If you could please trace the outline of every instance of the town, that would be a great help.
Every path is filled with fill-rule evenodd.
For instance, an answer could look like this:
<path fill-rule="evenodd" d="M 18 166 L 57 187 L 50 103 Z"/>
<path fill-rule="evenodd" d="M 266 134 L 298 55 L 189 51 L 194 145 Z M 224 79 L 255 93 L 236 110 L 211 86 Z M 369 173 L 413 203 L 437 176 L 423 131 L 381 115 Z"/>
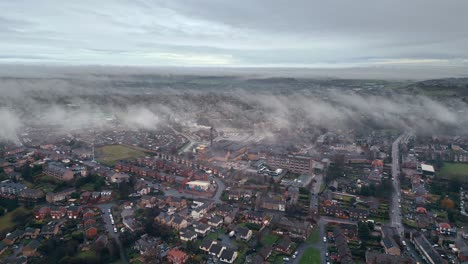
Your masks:
<path fill-rule="evenodd" d="M 155 131 L 121 129 L 98 131 L 84 130 L 61 136 L 42 137 L 43 130 L 30 130 L 22 136 L 22 144 L 3 144 L 1 149 L 0 218 L 0 258 L 6 263 L 305 263 L 463 263 L 468 259 L 468 137 L 441 136 L 419 136 L 410 131 L 386 130 L 370 130 L 366 133 L 349 130 L 327 131 L 313 139 L 295 140 L 288 144 L 269 140 L 248 132 L 218 130 L 214 127 L 178 128 L 167 126 Z"/>

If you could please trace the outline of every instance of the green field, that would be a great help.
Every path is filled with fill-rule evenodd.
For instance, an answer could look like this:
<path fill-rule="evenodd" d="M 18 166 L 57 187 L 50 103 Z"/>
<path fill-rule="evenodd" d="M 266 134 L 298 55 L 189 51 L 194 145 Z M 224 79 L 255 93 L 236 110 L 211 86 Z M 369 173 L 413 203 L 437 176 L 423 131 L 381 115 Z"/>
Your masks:
<path fill-rule="evenodd" d="M 107 146 L 100 147 L 96 149 L 97 158 L 98 162 L 102 163 L 106 165 L 111 166 L 115 165 L 118 161 L 123 160 L 131 160 L 146 156 L 146 154 L 143 150 L 136 148 L 128 146 L 120 145 L 109 145 Z"/>
<path fill-rule="evenodd" d="M 0 217 L 0 232 L 5 232 L 3 231 L 9 232 L 13 231 L 13 230 L 16 226 L 16 225 L 13 221 L 13 215 L 15 212 L 24 211 L 24 212 L 29 211 L 25 208 L 23 207 L 19 207 L 14 210 Z"/>
<path fill-rule="evenodd" d="M 264 236 L 263 236 L 261 240 L 261 243 L 264 245 L 273 245 L 279 238 L 279 236 L 275 234 L 268 234 Z"/>
<path fill-rule="evenodd" d="M 448 179 L 458 179 L 465 182 L 466 183 L 468 183 L 468 164 L 456 163 L 444 163 L 444 165 L 443 166 L 438 174 L 442 177 Z"/>
<path fill-rule="evenodd" d="M 307 239 L 306 242 L 308 243 L 315 244 L 313 243 L 318 243 L 320 239 L 319 236 L 319 231 L 317 227 Z"/>
<path fill-rule="evenodd" d="M 320 251 L 314 248 L 310 248 L 308 249 L 307 249 L 303 256 L 301 258 L 299 262 L 301 264 L 321 264 Z"/>

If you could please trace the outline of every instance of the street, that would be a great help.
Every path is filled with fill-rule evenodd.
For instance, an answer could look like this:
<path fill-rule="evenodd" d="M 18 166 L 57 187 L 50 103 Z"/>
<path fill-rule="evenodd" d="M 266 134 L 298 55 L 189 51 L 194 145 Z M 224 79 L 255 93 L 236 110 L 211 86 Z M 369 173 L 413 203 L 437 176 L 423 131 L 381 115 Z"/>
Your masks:
<path fill-rule="evenodd" d="M 400 171 L 399 156 L 400 158 L 399 150 L 399 146 L 402 139 L 406 137 L 404 133 L 394 141 L 392 145 L 392 172 L 394 193 L 391 202 L 391 210 L 390 214 L 391 226 L 395 227 L 400 235 L 403 236 L 404 230 L 402 223 L 402 216 L 400 204 L 399 200 L 401 199 L 401 189 L 399 179 Z"/>
<path fill-rule="evenodd" d="M 119 246 L 120 258 L 123 263 L 128 263 L 127 257 L 124 249 L 123 248 L 119 238 L 119 232 L 117 233 L 114 232 L 114 225 L 112 225 L 109 215 L 109 211 L 108 210 L 115 204 L 111 203 L 106 203 L 108 204 L 100 204 L 96 206 L 103 212 L 102 218 L 105 224 L 105 227 L 111 237 L 114 238 L 118 246 Z"/>

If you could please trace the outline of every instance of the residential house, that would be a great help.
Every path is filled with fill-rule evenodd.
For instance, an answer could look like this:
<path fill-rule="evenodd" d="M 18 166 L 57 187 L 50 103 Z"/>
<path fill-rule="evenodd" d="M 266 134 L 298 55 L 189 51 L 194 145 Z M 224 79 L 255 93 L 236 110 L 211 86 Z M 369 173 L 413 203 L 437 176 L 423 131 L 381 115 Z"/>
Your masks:
<path fill-rule="evenodd" d="M 325 214 L 334 216 L 340 218 L 344 218 L 348 217 L 346 216 L 343 208 L 338 206 L 330 205 L 326 205 L 328 206 L 323 206 L 323 211 L 324 209 Z"/>
<path fill-rule="evenodd" d="M 142 255 L 151 250 L 152 249 L 156 248 L 160 241 L 160 239 L 158 238 L 152 237 L 147 234 L 143 234 L 135 243 L 135 244 L 134 248 L 139 251 L 141 255 Z"/>
<path fill-rule="evenodd" d="M 63 207 L 56 206 L 52 206 L 50 209 L 50 214 L 52 219 L 60 219 L 66 216 L 67 210 Z"/>
<path fill-rule="evenodd" d="M 278 243 L 276 247 L 276 251 L 282 252 L 283 253 L 289 255 L 292 253 L 292 242 L 289 236 L 284 236 Z"/>
<path fill-rule="evenodd" d="M 7 195 L 16 195 L 27 188 L 26 186 L 20 183 L 16 183 L 9 180 L 5 180 L 1 182 L 0 183 L 0 194 Z"/>
<path fill-rule="evenodd" d="M 96 237 L 98 234 L 98 229 L 96 225 L 95 224 L 91 224 L 93 225 L 90 225 L 86 227 L 84 233 L 85 231 L 85 236 L 90 239 Z"/>
<path fill-rule="evenodd" d="M 160 212 L 160 213 L 156 218 L 155 216 L 155 221 L 159 223 L 165 225 L 169 225 L 171 227 L 174 216 L 168 214 L 164 212 Z"/>
<path fill-rule="evenodd" d="M 365 255 L 366 260 L 366 264 L 412 264 L 416 263 L 413 259 L 407 256 L 402 256 L 385 254 L 377 252 L 370 251 L 368 250 Z"/>
<path fill-rule="evenodd" d="M 208 225 L 201 222 L 198 222 L 193 225 L 194 227 L 195 232 L 201 237 L 205 237 L 207 233 L 211 230 L 211 227 Z"/>
<path fill-rule="evenodd" d="M 70 169 L 59 163 L 53 162 L 48 164 L 44 167 L 44 172 L 45 174 L 54 178 L 57 180 L 62 181 L 69 181 L 73 180 L 74 176 L 74 172 Z"/>
<path fill-rule="evenodd" d="M 267 260 L 270 256 L 273 250 L 272 246 L 268 245 L 264 246 L 263 246 L 259 253 L 259 254 L 262 258 L 262 260 Z"/>
<path fill-rule="evenodd" d="M 382 237 L 381 245 L 382 245 L 384 249 L 386 254 L 395 255 L 399 256 L 400 254 L 401 256 L 401 251 L 399 247 L 396 243 L 394 239 L 388 237 L 384 237 L 383 239 Z"/>
<path fill-rule="evenodd" d="M 197 220 L 201 218 L 207 213 L 209 208 L 207 204 L 204 204 L 196 208 L 192 209 L 191 213 L 191 217 L 196 220 Z"/>
<path fill-rule="evenodd" d="M 19 240 L 23 238 L 24 234 L 24 231 L 19 229 L 16 229 L 16 230 L 12 232 L 7 234 L 5 238 L 3 240 L 4 243 L 8 245 L 12 245 L 13 244 Z"/>
<path fill-rule="evenodd" d="M 44 206 L 42 207 L 34 213 L 36 221 L 37 220 L 42 220 L 46 218 L 49 215 L 50 211 L 50 207 L 46 206 Z"/>
<path fill-rule="evenodd" d="M 224 250 L 223 250 L 219 258 L 220 261 L 227 263 L 233 263 L 236 259 L 238 254 L 237 251 L 235 251 L 230 249 L 226 249 Z"/>
<path fill-rule="evenodd" d="M 113 183 L 120 183 L 125 182 L 125 183 L 129 181 L 130 177 L 128 174 L 124 173 L 116 172 L 109 177 L 109 181 Z"/>
<path fill-rule="evenodd" d="M 41 230 L 40 235 L 45 237 L 47 238 L 51 238 L 49 237 L 54 236 L 58 234 L 59 232 L 59 225 L 56 223 L 58 222 L 51 222 L 47 224 L 42 226 Z"/>
<path fill-rule="evenodd" d="M 284 212 L 286 208 L 286 205 L 285 201 L 268 197 L 264 197 L 261 205 L 264 209 L 280 211 Z"/>
<path fill-rule="evenodd" d="M 83 219 L 92 218 L 95 216 L 95 212 L 91 209 L 90 208 L 86 208 L 83 212 Z"/>
<path fill-rule="evenodd" d="M 247 211 L 243 213 L 246 222 L 251 223 L 262 225 L 265 218 L 263 213 L 255 211 Z"/>
<path fill-rule="evenodd" d="M 20 191 L 18 195 L 18 198 L 21 200 L 32 201 L 36 201 L 43 198 L 44 197 L 44 193 L 42 190 L 34 189 L 25 189 L 21 191 Z"/>
<path fill-rule="evenodd" d="M 299 221 L 294 219 L 290 219 L 286 217 L 282 217 L 280 218 L 275 218 L 273 221 L 273 226 L 281 232 L 288 235 L 292 238 L 296 238 L 304 240 L 311 234 L 312 230 L 312 226 L 309 222 Z"/>
<path fill-rule="evenodd" d="M 187 229 L 180 230 L 179 233 L 179 238 L 183 241 L 192 241 L 197 239 L 197 234 L 194 230 L 186 228 Z"/>
<path fill-rule="evenodd" d="M 222 217 L 218 215 L 214 215 L 216 216 L 212 216 L 208 221 L 208 223 L 210 226 L 218 228 L 219 227 L 223 224 L 223 217 Z"/>
<path fill-rule="evenodd" d="M 186 262 L 188 258 L 188 255 L 184 252 L 176 248 L 174 248 L 170 250 L 167 255 L 167 258 L 170 263 L 177 264 L 182 264 Z"/>
<path fill-rule="evenodd" d="M 40 232 L 40 229 L 39 228 L 35 228 L 27 227 L 24 232 L 24 237 L 30 238 L 31 239 L 35 239 Z"/>
<path fill-rule="evenodd" d="M 222 251 L 226 249 L 226 247 L 224 245 L 220 244 L 215 244 L 213 245 L 212 245 L 209 251 L 209 254 L 213 256 L 215 256 L 219 258 L 221 255 Z"/>
<path fill-rule="evenodd" d="M 457 230 L 454 226 L 453 228 L 449 223 L 442 222 L 444 223 L 439 223 L 437 229 L 436 227 L 436 231 L 440 234 L 450 236 L 456 236 L 457 232 Z"/>
<path fill-rule="evenodd" d="M 252 235 L 252 230 L 246 227 L 238 227 L 236 233 L 237 238 L 243 240 L 247 241 L 251 239 Z"/>
<path fill-rule="evenodd" d="M 178 230 L 182 229 L 187 228 L 188 225 L 188 221 L 187 223 L 186 219 L 179 215 L 175 215 L 173 218 L 171 226 L 175 229 Z"/>
<path fill-rule="evenodd" d="M 46 201 L 53 204 L 54 203 L 62 201 L 68 198 L 74 191 L 75 193 L 75 189 L 71 188 L 56 193 L 52 193 L 52 192 L 46 194 Z"/>
<path fill-rule="evenodd" d="M 155 206 L 157 201 L 157 198 L 153 196 L 146 195 L 142 195 L 141 199 L 140 200 L 140 206 L 142 207 L 151 208 Z"/>
<path fill-rule="evenodd" d="M 187 207 L 187 203 L 186 199 L 184 199 L 177 197 L 172 196 L 168 196 L 166 199 L 166 203 L 171 207 L 174 207 L 178 209 L 182 209 L 186 207 Z"/>
<path fill-rule="evenodd" d="M 76 219 L 78 218 L 80 213 L 82 209 L 81 207 L 77 206 L 71 206 L 69 207 L 68 207 L 66 212 L 67 218 L 72 219 Z"/>
<path fill-rule="evenodd" d="M 23 247 L 22 251 L 23 255 L 27 256 L 28 257 L 32 257 L 38 255 L 37 251 L 38 247 L 42 244 L 39 241 L 34 239 L 35 240 L 30 241 L 27 245 Z"/>
<path fill-rule="evenodd" d="M 204 239 L 203 239 L 199 247 L 202 251 L 209 252 L 210 249 L 212 245 L 217 244 L 217 242 L 211 239 L 207 238 L 206 238 Z"/>
<path fill-rule="evenodd" d="M 334 234 L 335 243 L 340 261 L 340 263 L 345 264 L 350 264 L 354 263 L 348 244 L 347 238 L 339 227 L 335 227 L 333 232 Z"/>
<path fill-rule="evenodd" d="M 363 220 L 367 219 L 368 215 L 369 215 L 369 211 L 367 209 L 353 208 L 349 208 L 348 211 L 349 217 L 352 219 L 359 220 Z"/>

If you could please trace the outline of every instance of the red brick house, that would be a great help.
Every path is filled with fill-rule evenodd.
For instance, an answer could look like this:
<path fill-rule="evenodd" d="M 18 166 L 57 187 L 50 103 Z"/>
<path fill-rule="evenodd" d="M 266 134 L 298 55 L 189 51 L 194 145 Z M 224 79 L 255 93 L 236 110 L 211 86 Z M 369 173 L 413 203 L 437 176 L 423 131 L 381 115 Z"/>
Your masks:
<path fill-rule="evenodd" d="M 167 258 L 170 263 L 177 264 L 182 264 L 186 262 L 188 258 L 188 255 L 184 252 L 176 248 L 174 248 L 170 250 L 167 255 Z"/>
<path fill-rule="evenodd" d="M 77 206 L 70 206 L 67 210 L 66 215 L 67 213 L 67 218 L 72 219 L 77 219 L 80 213 L 82 208 Z"/>
<path fill-rule="evenodd" d="M 67 211 L 66 210 L 64 207 L 55 207 L 55 206 L 50 209 L 50 214 L 53 220 L 54 219 L 59 219 L 63 218 L 66 214 Z"/>
<path fill-rule="evenodd" d="M 94 211 L 88 208 L 84 210 L 83 214 L 83 218 L 93 218 L 95 215 Z"/>
<path fill-rule="evenodd" d="M 98 230 L 96 226 L 92 225 L 90 226 L 85 228 L 85 234 L 87 238 L 93 238 L 98 235 Z"/>
<path fill-rule="evenodd" d="M 50 208 L 48 207 L 41 207 L 40 209 L 35 212 L 35 219 L 38 220 L 42 220 L 46 218 L 49 214 L 50 212 Z"/>

